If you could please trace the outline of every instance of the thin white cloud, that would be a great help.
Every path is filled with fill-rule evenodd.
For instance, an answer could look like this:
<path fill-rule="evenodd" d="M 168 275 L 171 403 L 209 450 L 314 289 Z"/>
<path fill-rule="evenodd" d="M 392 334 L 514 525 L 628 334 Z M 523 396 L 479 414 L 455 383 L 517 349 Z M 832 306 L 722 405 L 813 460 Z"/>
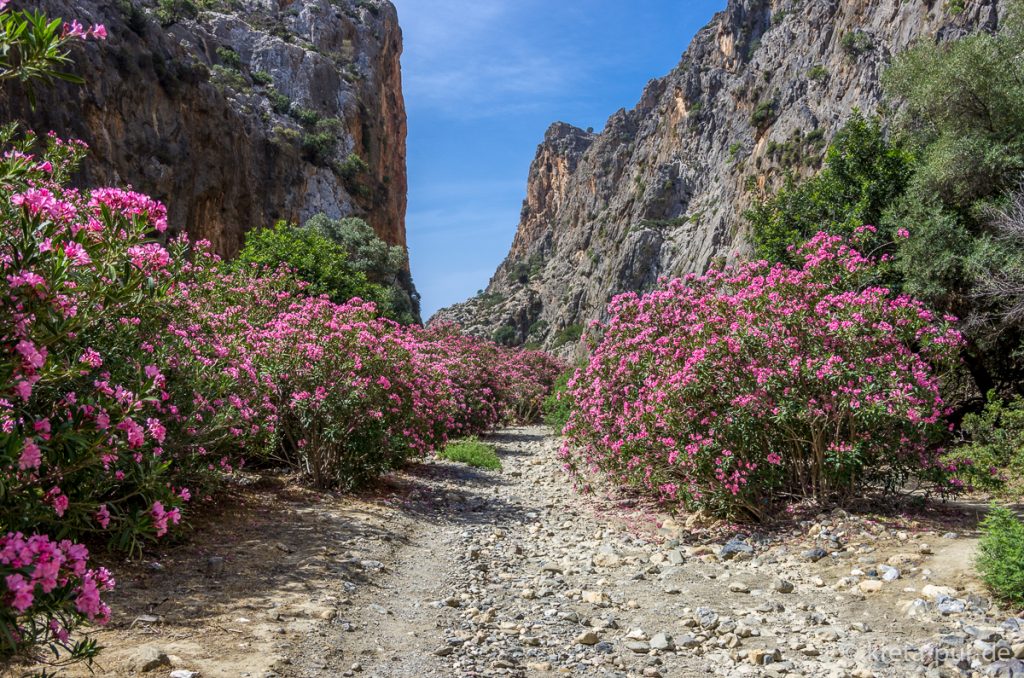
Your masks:
<path fill-rule="evenodd" d="M 403 64 L 406 97 L 410 108 L 431 108 L 447 116 L 463 119 L 502 115 L 533 110 L 547 98 L 560 95 L 580 66 L 578 56 L 554 48 L 529 31 L 516 30 L 537 0 L 471 2 L 467 0 L 396 0 L 405 37 Z"/>

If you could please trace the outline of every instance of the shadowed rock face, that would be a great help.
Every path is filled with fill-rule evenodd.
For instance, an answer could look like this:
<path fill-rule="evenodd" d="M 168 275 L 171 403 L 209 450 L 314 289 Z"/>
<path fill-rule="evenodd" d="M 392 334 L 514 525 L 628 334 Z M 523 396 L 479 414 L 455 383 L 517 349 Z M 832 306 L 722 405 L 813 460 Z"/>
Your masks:
<path fill-rule="evenodd" d="M 162 26 L 155 14 L 156 0 L 46 0 L 40 4 L 50 15 L 107 25 L 109 40 L 76 47 L 74 71 L 85 78 L 87 85 L 40 88 L 35 111 L 17 89 L 0 90 L 0 119 L 20 119 L 35 129 L 85 139 L 92 149 L 79 180 L 83 185 L 129 184 L 168 203 L 172 229 L 210 240 L 219 254 L 232 255 L 242 246 L 245 231 L 280 219 L 303 220 L 320 211 L 334 217 L 362 215 L 388 243 L 406 246 L 406 122 L 400 70 L 402 39 L 395 9 L 388 0 L 235 0 L 205 4 L 213 9 Z"/>
<path fill-rule="evenodd" d="M 559 345 L 590 321 L 601 318 L 608 301 L 617 293 L 650 289 L 660 277 L 704 272 L 716 260 L 730 260 L 749 251 L 742 214 L 758 196 L 778 184 L 787 170 L 806 176 L 818 168 L 827 143 L 855 108 L 872 113 L 881 100 L 880 76 L 893 57 L 917 40 L 946 40 L 997 26 L 1002 4 L 999 0 L 976 0 L 959 14 L 952 14 L 941 0 L 730 0 L 727 7 L 699 32 L 673 73 L 649 83 L 635 109 L 615 112 L 598 135 L 556 122 L 548 131 L 531 168 L 521 221 L 512 248 L 483 295 L 439 312 L 434 319 L 458 322 L 473 334 L 490 335 L 503 325 L 514 328 L 519 341 L 529 341 L 570 353 L 574 344 Z"/>

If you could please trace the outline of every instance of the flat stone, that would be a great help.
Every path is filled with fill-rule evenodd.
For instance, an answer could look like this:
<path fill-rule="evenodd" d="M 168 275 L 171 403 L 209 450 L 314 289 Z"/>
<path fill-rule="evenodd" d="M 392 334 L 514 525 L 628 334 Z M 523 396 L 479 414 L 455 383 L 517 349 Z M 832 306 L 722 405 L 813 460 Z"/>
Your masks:
<path fill-rule="evenodd" d="M 864 593 L 875 593 L 880 592 L 883 588 L 883 582 L 878 580 L 866 580 L 860 582 L 859 589 Z"/>
<path fill-rule="evenodd" d="M 630 641 L 625 643 L 626 648 L 635 653 L 648 653 L 651 649 L 649 643 L 644 641 Z"/>
<path fill-rule="evenodd" d="M 720 549 L 718 555 L 724 560 L 730 560 L 741 554 L 752 554 L 754 550 L 752 546 L 738 538 L 733 538 Z"/>
<path fill-rule="evenodd" d="M 675 647 L 672 636 L 663 632 L 655 635 L 650 641 L 650 647 L 653 649 L 665 651 L 676 649 Z"/>
<path fill-rule="evenodd" d="M 684 563 L 685 559 L 681 551 L 677 549 L 672 549 L 666 553 L 667 561 L 672 565 L 678 566 Z"/>
<path fill-rule="evenodd" d="M 794 584 L 786 579 L 778 578 L 773 581 L 772 590 L 784 594 L 788 594 L 793 592 L 795 588 Z"/>
<path fill-rule="evenodd" d="M 965 612 L 966 604 L 964 601 L 948 597 L 943 597 L 938 600 L 936 608 L 943 616 Z"/>
<path fill-rule="evenodd" d="M 133 656 L 131 662 L 139 672 L 146 673 L 167 667 L 171 667 L 171 663 L 169 658 L 166 653 L 154 646 L 147 645 L 138 648 L 132 652 Z"/>
<path fill-rule="evenodd" d="M 921 591 L 922 595 L 937 601 L 939 598 L 946 597 L 952 598 L 955 594 L 955 590 L 949 587 L 932 585 L 932 584 L 924 586 Z"/>

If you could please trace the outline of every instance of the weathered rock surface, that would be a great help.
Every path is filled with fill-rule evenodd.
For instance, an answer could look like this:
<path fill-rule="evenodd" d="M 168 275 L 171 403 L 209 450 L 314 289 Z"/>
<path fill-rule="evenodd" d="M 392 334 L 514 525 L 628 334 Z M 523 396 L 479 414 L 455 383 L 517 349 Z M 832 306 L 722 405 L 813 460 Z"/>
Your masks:
<path fill-rule="evenodd" d="M 74 71 L 86 79 L 86 86 L 63 85 L 41 89 L 35 110 L 17 89 L 0 90 L 0 119 L 20 118 L 34 128 L 85 139 L 93 150 L 80 178 L 84 184 L 129 184 L 168 203 L 172 229 L 210 240 L 219 253 L 230 256 L 240 247 L 246 230 L 282 219 L 302 220 L 320 211 L 334 217 L 362 215 L 388 243 L 405 246 L 406 176 L 406 122 L 399 60 L 403 44 L 395 9 L 388 0 L 240 0 L 202 3 L 208 10 L 161 24 L 153 0 L 46 0 L 38 4 L 54 16 L 107 25 L 109 40 L 76 47 Z M 345 162 L 356 154 L 367 164 Z"/>
<path fill-rule="evenodd" d="M 880 76 L 892 57 L 919 39 L 953 39 L 974 30 L 997 27 L 1002 3 L 998 0 L 971 0 L 959 14 L 939 0 L 730 0 L 726 9 L 699 32 L 673 73 L 649 83 L 635 109 L 615 112 L 598 135 L 558 122 L 549 129 L 531 168 L 521 220 L 512 248 L 481 296 L 439 312 L 437 318 L 461 323 L 474 334 L 489 336 L 502 327 L 512 327 L 518 341 L 568 349 L 586 323 L 601 317 L 608 301 L 617 293 L 650 289 L 660 277 L 702 272 L 717 260 L 728 260 L 749 250 L 742 215 L 760 193 L 779 182 L 787 169 L 805 175 L 818 167 L 827 143 L 855 108 L 873 112 L 881 97 Z"/>

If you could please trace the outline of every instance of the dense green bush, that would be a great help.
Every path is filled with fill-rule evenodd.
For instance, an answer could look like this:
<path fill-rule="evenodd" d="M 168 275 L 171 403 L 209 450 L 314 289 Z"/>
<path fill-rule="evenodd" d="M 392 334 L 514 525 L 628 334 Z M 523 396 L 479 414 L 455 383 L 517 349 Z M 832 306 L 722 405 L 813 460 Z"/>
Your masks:
<path fill-rule="evenodd" d="M 849 236 L 863 224 L 879 224 L 886 207 L 904 192 L 911 175 L 911 159 L 908 153 L 889 141 L 883 131 L 879 118 L 868 119 L 856 111 L 852 118 L 836 135 L 826 154 L 823 171 L 806 181 L 797 181 L 791 175 L 780 190 L 745 214 L 752 227 L 753 239 L 758 255 L 772 262 L 788 262 L 792 260 L 791 247 L 801 244 L 819 231 Z M 869 251 L 885 240 L 891 240 L 892 234 L 884 234 L 869 246 Z"/>
<path fill-rule="evenodd" d="M 282 93 L 272 86 L 267 86 L 267 96 L 273 111 L 282 115 L 286 114 L 290 111 L 291 105 L 291 99 L 286 95 Z"/>
<path fill-rule="evenodd" d="M 975 482 L 984 486 L 999 487 L 1002 479 L 1024 478 L 1024 399 L 1018 396 L 1006 403 L 994 392 L 990 392 L 985 408 L 981 412 L 968 414 L 962 422 L 962 431 L 966 443 L 957 449 L 957 453 L 971 459 L 979 477 Z M 991 478 L 998 482 L 994 483 L 984 482 Z"/>
<path fill-rule="evenodd" d="M 191 0 L 159 0 L 156 11 L 156 15 L 161 25 L 166 26 L 176 23 L 185 19 L 195 19 L 198 15 L 199 9 L 195 3 Z"/>
<path fill-rule="evenodd" d="M 777 113 L 775 101 L 766 101 L 758 104 L 752 113 L 750 121 L 752 126 L 759 130 L 763 130 L 769 126 L 775 120 Z"/>
<path fill-rule="evenodd" d="M 1024 523 L 1013 513 L 1005 508 L 993 507 L 981 524 L 982 534 L 977 562 L 977 567 L 983 579 L 995 594 L 1005 601 L 1015 605 L 1024 605 Z"/>
<path fill-rule="evenodd" d="M 273 227 L 255 230 L 247 234 L 245 244 L 237 259 L 236 266 L 244 268 L 254 265 L 274 270 L 284 265 L 292 269 L 297 277 L 308 284 L 307 293 L 314 295 L 326 295 L 336 302 L 341 303 L 355 297 L 370 301 L 387 303 L 387 292 L 379 286 L 371 283 L 364 272 L 355 269 L 349 262 L 349 254 L 343 247 L 317 230 L 280 222 Z"/>
<path fill-rule="evenodd" d="M 865 53 L 871 49 L 874 44 L 870 35 L 860 30 L 854 30 L 845 33 L 841 39 L 841 45 L 844 52 L 850 57 L 856 57 Z"/>
<path fill-rule="evenodd" d="M 557 331 L 554 340 L 554 347 L 559 348 L 565 345 L 578 342 L 583 335 L 584 329 L 583 325 L 579 324 L 571 324 Z"/>
<path fill-rule="evenodd" d="M 516 328 L 510 325 L 502 325 L 493 333 L 493 341 L 504 346 L 514 346 L 518 341 L 518 334 Z"/>
<path fill-rule="evenodd" d="M 361 218 L 353 217 L 333 220 L 320 213 L 306 222 L 305 227 L 319 232 L 344 249 L 348 257 L 348 265 L 357 271 L 364 273 L 369 281 L 384 288 L 387 295 L 387 302 L 380 302 L 391 318 L 407 324 L 418 321 L 420 312 L 419 297 L 415 291 L 409 271 L 407 253 L 401 246 L 390 245 L 378 237 L 371 226 Z"/>
<path fill-rule="evenodd" d="M 216 53 L 219 60 L 225 65 L 235 69 L 240 69 L 242 66 L 242 61 L 240 56 L 233 48 L 223 46 L 216 49 Z"/>
<path fill-rule="evenodd" d="M 551 392 L 545 400 L 543 405 L 544 423 L 557 431 L 561 431 L 568 421 L 572 408 L 572 402 L 568 387 L 568 383 L 574 373 L 574 369 L 561 374 L 554 384 Z"/>
<path fill-rule="evenodd" d="M 252 71 L 251 76 L 252 80 L 257 84 L 261 86 L 268 86 L 273 84 L 273 78 L 271 74 L 265 71 Z"/>

